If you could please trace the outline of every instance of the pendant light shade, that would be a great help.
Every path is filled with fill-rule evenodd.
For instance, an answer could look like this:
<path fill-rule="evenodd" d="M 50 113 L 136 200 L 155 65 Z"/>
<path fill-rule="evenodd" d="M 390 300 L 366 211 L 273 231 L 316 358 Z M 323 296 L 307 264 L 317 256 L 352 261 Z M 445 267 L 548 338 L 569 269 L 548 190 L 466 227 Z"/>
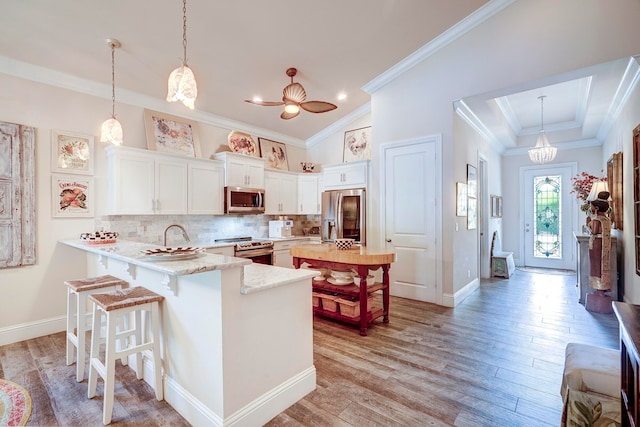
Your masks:
<path fill-rule="evenodd" d="M 531 161 L 540 164 L 546 163 L 554 160 L 557 153 L 557 147 L 552 147 L 549 143 L 548 139 L 544 130 L 543 111 L 543 100 L 545 96 L 540 96 L 539 98 L 541 102 L 541 129 L 537 139 L 535 147 L 529 150 L 528 153 Z"/>
<path fill-rule="evenodd" d="M 184 53 L 183 64 L 171 72 L 168 81 L 168 86 L 167 101 L 172 102 L 180 101 L 190 109 L 194 110 L 197 96 L 197 84 L 193 73 L 187 64 L 187 39 L 186 34 L 187 30 L 186 19 L 186 0 L 183 0 L 183 45 Z"/>
<path fill-rule="evenodd" d="M 111 118 L 107 119 L 102 125 L 100 142 L 108 142 L 114 145 L 121 145 L 123 142 L 123 132 L 122 127 L 115 115 L 115 49 L 121 47 L 121 43 L 117 40 L 113 39 L 107 39 L 106 42 L 111 47 L 112 65 L 112 111 Z"/>

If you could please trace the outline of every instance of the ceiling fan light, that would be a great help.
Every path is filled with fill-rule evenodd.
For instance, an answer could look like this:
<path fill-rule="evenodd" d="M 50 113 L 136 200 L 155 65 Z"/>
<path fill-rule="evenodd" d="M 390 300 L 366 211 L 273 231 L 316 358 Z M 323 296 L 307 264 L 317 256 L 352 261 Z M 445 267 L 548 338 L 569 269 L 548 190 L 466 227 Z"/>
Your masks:
<path fill-rule="evenodd" d="M 298 113 L 300 109 L 298 105 L 290 103 L 289 103 L 287 104 L 286 104 L 284 109 L 285 111 L 286 112 L 290 114 L 294 114 Z"/>
<path fill-rule="evenodd" d="M 191 69 L 185 64 L 171 71 L 168 81 L 168 88 L 167 101 L 172 102 L 180 101 L 192 111 L 195 107 L 195 101 L 197 97 L 197 87 L 195 77 Z"/>
<path fill-rule="evenodd" d="M 101 135 L 100 142 L 108 142 L 112 144 L 117 146 L 122 145 L 123 141 L 123 132 L 122 127 L 119 121 L 113 117 L 103 122 L 101 129 Z"/>

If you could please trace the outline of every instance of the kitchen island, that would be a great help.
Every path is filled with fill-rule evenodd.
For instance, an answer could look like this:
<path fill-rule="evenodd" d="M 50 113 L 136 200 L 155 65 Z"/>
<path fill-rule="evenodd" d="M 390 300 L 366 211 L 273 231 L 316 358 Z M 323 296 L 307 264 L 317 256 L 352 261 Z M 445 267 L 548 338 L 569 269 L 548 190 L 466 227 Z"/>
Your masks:
<path fill-rule="evenodd" d="M 313 363 L 313 341 L 310 279 L 318 273 L 311 270 L 295 270 L 252 263 L 246 259 L 206 253 L 185 260 L 153 261 L 141 255 L 139 251 L 158 247 L 154 245 L 123 241 L 108 245 L 89 245 L 80 240 L 66 240 L 61 243 L 87 252 L 87 276 L 110 274 L 128 281 L 131 286 L 142 286 L 166 297 L 161 305 L 161 319 L 163 382 L 165 400 L 194 426 L 249 426 L 262 425 L 316 388 L 316 372 Z M 153 385 L 153 375 L 145 365 L 144 379 Z"/>
<path fill-rule="evenodd" d="M 359 325 L 360 329 L 360 335 L 367 336 L 367 326 L 376 319 L 383 316 L 383 323 L 389 323 L 389 271 L 391 263 L 395 261 L 396 257 L 395 253 L 384 250 L 358 246 L 345 250 L 338 250 L 334 244 L 308 244 L 296 245 L 290 249 L 293 259 L 294 266 L 298 268 L 305 263 L 309 264 L 313 269 L 323 269 L 342 271 L 355 271 L 360 282 L 358 284 L 344 285 L 333 284 L 326 280 L 313 280 L 313 289 L 320 292 L 338 294 L 356 300 L 359 305 L 358 316 L 346 315 L 338 311 L 328 310 L 321 307 L 314 307 L 314 313 Z M 369 301 L 371 294 L 382 290 L 383 307 L 369 307 Z M 371 280 L 368 273 L 382 268 L 382 282 L 367 283 Z"/>

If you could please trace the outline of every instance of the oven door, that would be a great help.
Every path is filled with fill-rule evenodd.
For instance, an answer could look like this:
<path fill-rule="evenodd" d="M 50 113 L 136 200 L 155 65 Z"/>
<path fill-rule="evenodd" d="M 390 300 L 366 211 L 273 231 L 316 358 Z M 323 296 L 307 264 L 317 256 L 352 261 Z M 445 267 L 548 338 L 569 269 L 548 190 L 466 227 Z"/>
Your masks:
<path fill-rule="evenodd" d="M 262 264 L 273 265 L 273 248 L 258 248 L 260 249 L 255 249 L 235 251 L 235 257 L 251 259 L 253 262 Z"/>

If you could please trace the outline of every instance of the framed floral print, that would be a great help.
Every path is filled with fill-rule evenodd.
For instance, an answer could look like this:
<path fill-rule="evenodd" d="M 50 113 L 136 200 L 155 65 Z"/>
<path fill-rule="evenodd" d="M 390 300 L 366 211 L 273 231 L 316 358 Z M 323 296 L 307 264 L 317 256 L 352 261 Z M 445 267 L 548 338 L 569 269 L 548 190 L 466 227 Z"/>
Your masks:
<path fill-rule="evenodd" d="M 273 141 L 259 137 L 258 139 L 261 153 L 261 157 L 265 159 L 265 166 L 270 168 L 288 171 L 289 169 L 286 149 L 286 145 L 283 143 Z"/>
<path fill-rule="evenodd" d="M 346 162 L 361 160 L 367 160 L 371 159 L 371 126 L 367 127 L 351 130 L 345 132 L 344 141 L 343 162 L 348 163 Z"/>
<path fill-rule="evenodd" d="M 179 117 L 145 109 L 144 112 L 146 136 L 148 149 L 191 157 L 201 157 L 201 153 L 197 129 L 197 123 L 193 121 Z"/>
<path fill-rule="evenodd" d="M 93 167 L 94 159 L 94 136 L 58 130 L 52 130 L 52 172 L 68 173 L 92 175 L 94 171 Z"/>
<path fill-rule="evenodd" d="M 52 177 L 52 193 L 51 193 L 53 217 L 63 218 L 68 217 L 85 217 L 89 218 L 94 216 L 94 206 L 95 202 L 94 191 L 93 178 L 69 175 L 60 175 L 54 174 Z"/>
<path fill-rule="evenodd" d="M 467 216 L 467 209 L 468 205 L 467 198 L 467 183 L 457 182 L 456 185 L 456 216 L 460 216 L 462 217 Z"/>

